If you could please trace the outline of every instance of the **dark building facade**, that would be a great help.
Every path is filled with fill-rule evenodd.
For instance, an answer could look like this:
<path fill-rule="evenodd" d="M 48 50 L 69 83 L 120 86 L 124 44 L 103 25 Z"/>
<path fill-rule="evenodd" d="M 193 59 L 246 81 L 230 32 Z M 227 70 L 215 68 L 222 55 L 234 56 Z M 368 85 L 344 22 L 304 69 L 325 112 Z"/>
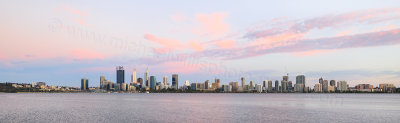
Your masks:
<path fill-rule="evenodd" d="M 124 83 L 124 70 L 123 66 L 117 66 L 116 71 L 116 80 L 117 84 L 121 84 Z"/>
<path fill-rule="evenodd" d="M 178 74 L 173 74 L 172 77 L 172 88 L 177 89 L 178 89 Z"/>

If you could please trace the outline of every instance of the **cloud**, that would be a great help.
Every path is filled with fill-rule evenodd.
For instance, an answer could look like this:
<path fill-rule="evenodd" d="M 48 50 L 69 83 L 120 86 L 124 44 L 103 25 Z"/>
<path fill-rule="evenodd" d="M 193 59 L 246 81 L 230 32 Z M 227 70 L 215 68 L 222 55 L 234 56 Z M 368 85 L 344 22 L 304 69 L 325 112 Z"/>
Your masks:
<path fill-rule="evenodd" d="M 176 50 L 184 48 L 180 41 L 175 39 L 159 38 L 151 34 L 145 34 L 144 37 L 145 39 L 157 44 L 158 44 L 164 48 L 160 48 L 156 49 L 156 52 L 163 53 L 170 51 Z"/>
<path fill-rule="evenodd" d="M 199 43 L 200 42 L 194 41 L 189 41 L 189 46 L 197 52 L 199 52 L 203 51 L 205 46 L 204 45 Z"/>
<path fill-rule="evenodd" d="M 218 40 L 220 41 L 215 41 L 215 45 L 219 47 L 219 48 L 226 49 L 233 48 L 235 45 L 235 41 L 233 40 Z"/>
<path fill-rule="evenodd" d="M 199 14 L 195 15 L 196 20 L 200 23 L 200 26 L 195 29 L 195 31 L 198 35 L 202 35 L 219 36 L 225 34 L 229 31 L 229 26 L 224 20 L 227 16 L 229 14 L 225 13 L 221 13 L 222 12 L 218 13 L 202 14 Z"/>
<path fill-rule="evenodd" d="M 101 60 L 105 59 L 105 55 L 102 54 L 92 50 L 80 48 L 76 49 L 75 49 L 70 52 L 71 56 L 70 57 L 75 60 Z"/>

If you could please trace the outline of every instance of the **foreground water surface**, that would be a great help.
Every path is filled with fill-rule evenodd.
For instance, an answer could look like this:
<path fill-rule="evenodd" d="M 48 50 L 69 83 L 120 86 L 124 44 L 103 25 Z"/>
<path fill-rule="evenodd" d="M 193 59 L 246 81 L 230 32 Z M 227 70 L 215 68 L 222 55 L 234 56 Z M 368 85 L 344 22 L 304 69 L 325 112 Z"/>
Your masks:
<path fill-rule="evenodd" d="M 217 94 L 204 94 L 200 93 L 192 94 L 185 93 L 179 94 L 152 94 L 130 93 L 125 94 L 113 93 L 16 93 L 12 94 L 4 93 L 0 93 L 0 123 L 15 122 L 92 122 L 219 122 L 293 122 L 400 122 L 400 94 Z"/>

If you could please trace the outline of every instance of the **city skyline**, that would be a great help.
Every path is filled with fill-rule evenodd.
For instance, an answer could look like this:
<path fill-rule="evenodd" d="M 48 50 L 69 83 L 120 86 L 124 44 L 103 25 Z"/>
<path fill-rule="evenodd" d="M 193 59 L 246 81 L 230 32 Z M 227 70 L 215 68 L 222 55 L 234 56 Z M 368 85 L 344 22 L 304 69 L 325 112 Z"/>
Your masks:
<path fill-rule="evenodd" d="M 241 83 L 241 77 L 245 77 L 246 85 L 251 81 L 256 84 L 263 84 L 263 80 L 271 80 L 273 86 L 277 80 L 281 83 L 282 76 L 289 74 L 289 79 L 294 84 L 296 75 L 305 75 L 305 86 L 313 87 L 318 83 L 320 77 L 328 80 L 345 81 L 352 86 L 367 83 L 377 86 L 381 83 L 390 83 L 400 87 L 400 57 L 395 57 L 400 51 L 400 1 L 357 0 L 353 1 L 326 1 L 308 0 L 306 1 L 256 1 L 252 2 L 210 1 L 185 2 L 179 1 L 160 1 L 156 4 L 152 1 L 131 1 L 127 2 L 89 1 L 82 2 L 66 1 L 52 1 L 42 2 L 24 1 L 24 5 L 17 1 L 2 1 L 0 5 L 0 13 L 5 19 L 1 20 L 0 40 L 0 77 L 2 82 L 19 82 L 26 83 L 43 81 L 51 85 L 62 85 L 79 87 L 81 78 L 87 78 L 93 86 L 100 86 L 99 76 L 104 76 L 109 80 L 116 82 L 115 66 L 124 66 L 125 70 L 123 74 L 126 83 L 133 82 L 131 74 L 136 72 L 136 78 L 143 78 L 144 84 L 152 75 L 157 80 L 163 80 L 163 76 L 168 75 L 168 82 L 172 84 L 172 74 L 178 74 L 178 84 L 183 85 L 185 81 L 196 82 L 212 81 L 216 78 L 221 79 L 221 85 L 236 81 Z M 146 69 L 150 69 L 148 77 L 143 77 Z M 207 5 L 207 9 L 202 8 Z"/>

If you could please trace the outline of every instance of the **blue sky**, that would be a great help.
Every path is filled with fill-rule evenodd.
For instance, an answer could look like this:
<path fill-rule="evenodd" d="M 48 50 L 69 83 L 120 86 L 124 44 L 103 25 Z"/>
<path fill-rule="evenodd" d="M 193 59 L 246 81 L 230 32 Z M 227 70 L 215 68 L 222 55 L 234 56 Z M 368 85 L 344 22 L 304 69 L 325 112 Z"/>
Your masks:
<path fill-rule="evenodd" d="M 263 80 L 281 80 L 283 75 L 290 74 L 290 80 L 295 81 L 295 75 L 305 74 L 307 86 L 313 86 L 319 77 L 331 80 L 347 80 L 351 86 L 362 83 L 370 83 L 377 87 L 379 83 L 392 83 L 400 87 L 400 58 L 396 55 L 400 53 L 400 2 L 393 0 L 382 1 L 374 0 L 359 0 L 347 1 L 343 0 L 329 1 L 308 0 L 302 1 L 264 1 L 120 1 L 38 1 L 17 0 L 0 2 L 0 29 L 0 77 L 2 82 L 10 81 L 15 82 L 29 83 L 33 81 L 44 81 L 51 85 L 79 86 L 81 77 L 89 78 L 90 86 L 99 86 L 99 76 L 104 75 L 111 81 L 115 81 L 115 67 L 122 64 L 126 70 L 126 81 L 130 82 L 129 76 L 133 69 L 137 69 L 137 77 L 142 77 L 147 67 L 150 71 L 150 75 L 155 75 L 160 81 L 164 75 L 170 76 L 174 73 L 179 74 L 180 85 L 186 80 L 193 82 L 202 82 L 216 78 L 220 78 L 223 84 L 233 81 L 240 81 L 240 77 L 245 76 L 246 80 L 261 84 Z"/>

